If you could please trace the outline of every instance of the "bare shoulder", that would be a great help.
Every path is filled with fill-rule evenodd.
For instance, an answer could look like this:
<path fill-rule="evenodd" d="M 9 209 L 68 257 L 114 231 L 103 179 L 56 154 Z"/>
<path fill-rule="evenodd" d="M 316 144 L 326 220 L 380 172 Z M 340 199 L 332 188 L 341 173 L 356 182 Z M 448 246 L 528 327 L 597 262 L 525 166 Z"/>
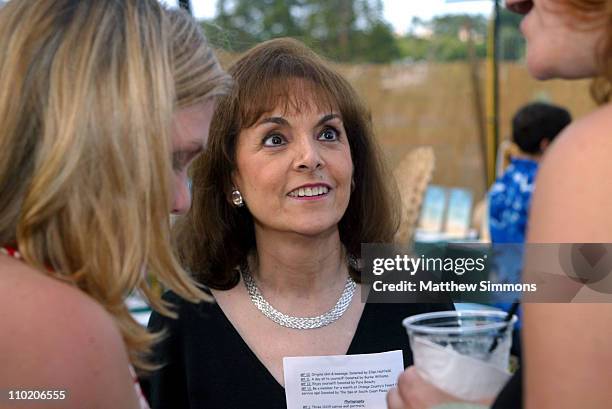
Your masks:
<path fill-rule="evenodd" d="M 548 151 L 539 169 L 530 215 L 528 240 L 532 242 L 556 243 L 565 242 L 612 242 L 612 162 L 609 157 L 612 150 L 612 107 L 603 108 L 569 126 Z M 606 384 L 612 360 L 608 344 L 612 334 L 612 304 L 525 304 L 524 338 L 527 366 L 527 385 L 538 385 L 527 390 L 527 408 L 556 407 L 607 407 L 612 398 L 612 389 Z M 571 356 L 571 365 L 567 360 Z M 559 382 L 550 382 L 554 378 Z"/>
<path fill-rule="evenodd" d="M 546 154 L 541 164 L 536 182 L 529 225 L 529 241 L 536 242 L 612 242 L 612 163 L 611 159 L 612 147 L 612 107 L 606 106 L 570 125 L 558 138 Z"/>
<path fill-rule="evenodd" d="M 0 349 L 4 358 L 0 373 L 0 385 L 13 388 L 67 390 L 69 399 L 61 407 L 71 408 L 81 407 L 85 401 L 88 407 L 113 407 L 126 408 L 135 407 L 136 401 L 130 373 L 128 357 L 119 331 L 112 317 L 94 300 L 78 289 L 47 276 L 16 260 L 0 256 L 0 318 L 3 333 L 9 335 L 0 337 Z"/>

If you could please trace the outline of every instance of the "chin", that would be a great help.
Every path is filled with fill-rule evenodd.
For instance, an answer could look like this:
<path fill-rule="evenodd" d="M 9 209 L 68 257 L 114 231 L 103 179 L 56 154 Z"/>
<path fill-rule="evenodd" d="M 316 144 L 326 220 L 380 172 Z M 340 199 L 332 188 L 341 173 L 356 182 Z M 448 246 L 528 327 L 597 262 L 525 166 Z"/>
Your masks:
<path fill-rule="evenodd" d="M 311 237 L 315 237 L 323 235 L 323 234 L 328 232 L 332 229 L 329 227 L 322 227 L 324 226 L 319 227 L 313 226 L 315 227 L 302 228 L 294 230 L 299 234 L 305 236 Z"/>
<path fill-rule="evenodd" d="M 542 55 L 535 58 L 530 58 L 528 54 L 527 59 L 527 68 L 530 75 L 534 78 L 538 80 L 563 79 L 574 79 L 583 78 L 582 76 L 578 76 L 568 71 L 563 70 L 568 68 L 573 69 L 573 67 L 561 66 L 564 64 L 555 64 L 551 59 L 547 59 Z"/>
<path fill-rule="evenodd" d="M 538 80 L 562 79 L 565 80 L 573 80 L 591 78 L 597 75 L 596 69 L 588 69 L 583 67 L 573 66 L 566 66 L 560 67 L 532 64 L 528 64 L 528 70 L 531 76 Z"/>
<path fill-rule="evenodd" d="M 315 224 L 310 223 L 298 226 L 295 226 L 292 230 L 296 233 L 306 236 L 314 237 L 325 234 L 338 229 L 337 223 L 320 221 L 322 222 Z"/>
<path fill-rule="evenodd" d="M 570 59 L 560 58 L 554 58 L 554 56 L 547 56 L 544 52 L 537 53 L 536 51 L 530 52 L 528 48 L 526 58 L 527 68 L 531 76 L 538 80 L 562 79 L 571 80 L 589 78 L 593 77 L 597 75 L 597 71 L 594 65 L 586 62 L 584 57 L 580 58 L 578 57 Z M 582 64 L 573 63 L 572 61 L 581 61 Z"/>
<path fill-rule="evenodd" d="M 538 80 L 547 80 L 551 79 L 556 78 L 554 74 L 544 67 L 542 67 L 538 65 L 528 63 L 527 66 L 530 75 L 534 78 Z"/>
<path fill-rule="evenodd" d="M 553 70 L 554 66 L 552 63 L 552 59 L 546 55 L 546 53 L 539 52 L 538 48 L 531 48 L 527 47 L 526 58 L 527 70 L 531 76 L 538 80 L 546 80 L 550 79 L 555 78 L 555 70 Z"/>

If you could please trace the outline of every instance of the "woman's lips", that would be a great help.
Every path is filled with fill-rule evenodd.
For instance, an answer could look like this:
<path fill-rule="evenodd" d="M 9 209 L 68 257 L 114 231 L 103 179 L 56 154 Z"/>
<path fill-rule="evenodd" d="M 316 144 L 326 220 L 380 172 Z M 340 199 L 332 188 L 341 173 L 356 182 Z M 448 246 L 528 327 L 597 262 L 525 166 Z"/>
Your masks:
<path fill-rule="evenodd" d="M 287 194 L 290 197 L 298 199 L 307 198 L 313 198 L 324 197 L 328 194 L 332 187 L 324 183 L 318 183 L 316 184 L 306 184 L 296 188 Z"/>

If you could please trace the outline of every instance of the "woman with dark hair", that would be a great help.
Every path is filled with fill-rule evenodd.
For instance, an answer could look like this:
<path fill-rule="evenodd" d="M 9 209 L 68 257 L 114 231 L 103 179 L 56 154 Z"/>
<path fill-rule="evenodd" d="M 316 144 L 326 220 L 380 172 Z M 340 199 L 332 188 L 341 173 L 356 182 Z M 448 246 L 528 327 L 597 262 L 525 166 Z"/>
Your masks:
<path fill-rule="evenodd" d="M 149 326 L 155 330 L 166 328 L 169 336 L 157 351 L 162 367 L 150 380 L 150 396 L 153 407 L 232 408 L 286 408 L 282 357 L 355 354 L 402 350 L 406 366 L 413 361 L 400 319 L 410 315 L 448 306 L 416 304 L 362 304 L 359 265 L 362 242 L 391 242 L 399 224 L 390 175 L 386 174 L 372 131 L 370 115 L 351 86 L 314 53 L 296 40 L 276 39 L 251 48 L 229 71 L 237 84 L 229 96 L 220 98 L 211 126 L 208 151 L 193 166 L 193 207 L 178 223 L 178 251 L 186 266 L 213 294 L 216 303 L 189 304 L 171 293 L 165 298 L 178 305 L 179 320 L 173 321 L 154 313 Z"/>
<path fill-rule="evenodd" d="M 593 77 L 592 95 L 600 107 L 594 112 L 574 122 L 566 128 L 547 151 L 539 168 L 529 219 L 528 243 L 612 243 L 612 167 L 609 154 L 612 150 L 612 106 L 610 102 L 612 74 L 612 0 L 506 0 L 508 9 L 524 15 L 521 29 L 527 41 L 527 65 L 531 75 L 540 80 L 555 78 L 574 79 Z M 523 393 L 521 372 L 516 373 L 492 406 L 496 409 L 525 407 L 529 409 L 552 408 L 580 408 L 599 409 L 610 408 L 612 403 L 610 376 L 612 372 L 612 306 L 609 295 L 592 291 L 587 301 L 598 299 L 607 303 L 591 304 L 525 304 L 524 309 L 523 340 L 524 388 Z M 389 409 L 424 409 L 456 400 L 425 383 L 413 366 L 400 376 L 398 388 L 388 394 Z"/>

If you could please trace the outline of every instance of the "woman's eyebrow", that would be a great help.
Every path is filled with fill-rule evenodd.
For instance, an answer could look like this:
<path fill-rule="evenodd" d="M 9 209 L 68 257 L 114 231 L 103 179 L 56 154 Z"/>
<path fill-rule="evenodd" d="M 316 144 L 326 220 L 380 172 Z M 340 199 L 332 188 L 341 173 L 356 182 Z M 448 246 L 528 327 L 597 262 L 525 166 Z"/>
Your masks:
<path fill-rule="evenodd" d="M 261 124 L 271 123 L 281 125 L 289 125 L 289 122 L 285 119 L 281 117 L 268 117 L 262 119 L 257 122 L 257 125 L 263 125 Z"/>
<path fill-rule="evenodd" d="M 336 118 L 341 120 L 341 119 L 340 115 L 334 113 L 332 114 L 328 114 L 324 116 L 318 121 L 316 126 L 319 126 L 325 123 L 326 122 Z"/>
<path fill-rule="evenodd" d="M 270 123 L 288 126 L 289 122 L 285 118 L 281 117 L 267 117 L 263 118 L 256 123 L 259 125 Z M 338 119 L 342 119 L 339 114 L 332 113 L 325 115 L 317 122 L 316 126 L 319 126 L 330 120 L 338 118 Z"/>

